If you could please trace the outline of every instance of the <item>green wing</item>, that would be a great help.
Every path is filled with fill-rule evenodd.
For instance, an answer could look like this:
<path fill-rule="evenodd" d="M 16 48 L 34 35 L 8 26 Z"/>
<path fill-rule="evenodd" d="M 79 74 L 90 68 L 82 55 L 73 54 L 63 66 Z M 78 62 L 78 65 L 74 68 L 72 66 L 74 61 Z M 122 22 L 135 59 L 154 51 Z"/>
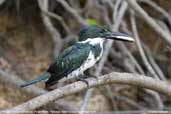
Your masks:
<path fill-rule="evenodd" d="M 46 81 L 46 85 L 52 85 L 58 81 L 59 80 L 66 76 L 73 71 L 80 67 L 84 62 L 87 58 L 89 54 L 90 50 L 91 47 L 89 45 L 85 44 L 80 44 L 78 43 L 74 45 L 65 50 L 63 54 L 57 58 L 53 64 L 51 65 L 47 71 L 51 73 L 51 77 Z"/>

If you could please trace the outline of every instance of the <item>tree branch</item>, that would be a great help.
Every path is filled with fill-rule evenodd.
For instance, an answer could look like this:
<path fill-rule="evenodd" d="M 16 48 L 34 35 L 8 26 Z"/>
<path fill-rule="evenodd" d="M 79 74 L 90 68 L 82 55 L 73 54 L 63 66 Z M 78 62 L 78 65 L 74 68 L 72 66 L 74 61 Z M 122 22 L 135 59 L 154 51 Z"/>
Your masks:
<path fill-rule="evenodd" d="M 140 53 L 141 59 L 142 57 L 143 62 L 148 70 L 152 75 L 154 78 L 159 79 L 159 78 L 155 71 L 152 67 L 148 60 L 142 47 L 141 41 L 139 36 L 136 24 L 135 15 L 135 13 L 132 9 L 131 12 L 131 17 L 130 17 L 132 29 L 136 44 L 138 49 Z"/>
<path fill-rule="evenodd" d="M 20 78 L 18 77 L 20 76 L 13 75 L 6 72 L 0 69 L 0 80 L 1 80 L 9 84 L 11 84 L 12 87 L 16 87 L 16 86 L 18 87 L 24 83 L 26 82 L 24 81 Z M 62 99 L 55 101 L 54 105 L 57 107 L 58 107 L 58 109 L 69 111 L 72 111 L 77 110 L 77 107 L 74 107 L 71 103 L 66 100 Z M 27 88 L 24 88 L 25 91 L 29 93 L 36 94 L 34 95 L 39 95 L 47 93 L 48 92 L 44 90 L 33 85 Z"/>
<path fill-rule="evenodd" d="M 165 29 L 163 29 L 157 24 L 155 20 L 152 19 L 154 18 L 152 18 L 139 6 L 135 0 L 125 0 L 132 9 L 137 12 L 138 16 L 145 20 L 157 33 L 163 37 L 163 39 L 161 40 L 163 40 L 170 46 L 171 46 L 171 42 L 169 33 L 165 31 L 163 30 Z"/>
<path fill-rule="evenodd" d="M 42 19 L 45 26 L 47 30 L 50 34 L 52 37 L 54 44 L 54 51 L 53 53 L 55 59 L 59 54 L 59 53 L 62 48 L 62 41 L 61 36 L 58 30 L 56 29 L 55 28 L 52 23 L 49 17 L 42 12 Z M 41 10 L 41 11 L 48 12 L 49 12 L 48 10 L 49 4 L 48 6 L 49 1 L 47 0 L 38 0 L 38 4 Z"/>
<path fill-rule="evenodd" d="M 77 21 L 77 23 L 78 21 L 80 25 L 81 24 L 83 26 L 87 26 L 88 25 L 81 16 L 80 17 L 76 10 L 69 6 L 69 4 L 64 0 L 55 0 L 62 5 L 70 14 L 72 14 Z"/>
<path fill-rule="evenodd" d="M 127 73 L 122 73 L 112 72 L 112 73 L 98 77 L 97 79 L 93 79 L 91 78 L 87 79 L 88 83 L 89 83 L 89 87 L 94 87 L 101 86 L 106 84 L 110 84 L 114 83 L 119 84 L 126 84 L 135 86 L 142 87 L 154 90 L 169 96 L 171 96 L 171 86 L 167 82 L 158 80 L 147 76 L 135 74 Z M 65 96 L 73 94 L 81 91 L 87 89 L 87 85 L 83 82 L 79 81 L 74 83 L 73 83 L 60 88 L 54 90 L 50 92 L 32 99 L 27 102 L 17 106 L 11 109 L 1 111 L 5 113 L 10 112 L 21 112 L 33 110 L 48 103 Z"/>
<path fill-rule="evenodd" d="M 96 76 L 99 76 L 101 73 L 103 66 L 104 68 L 104 63 L 106 62 L 109 52 L 110 48 L 111 49 L 113 42 L 114 41 L 107 41 L 106 45 L 104 50 L 105 50 L 102 58 L 99 63 L 95 73 Z M 125 2 L 123 2 L 120 9 L 118 13 L 117 20 L 116 18 L 115 23 L 112 28 L 114 32 L 115 31 L 118 31 L 119 27 L 121 23 L 122 19 L 123 18 L 127 8 L 127 3 Z M 90 90 L 89 88 L 85 95 L 83 103 L 81 107 L 81 112 L 78 114 L 83 114 L 83 113 L 87 106 L 91 97 L 92 93 L 94 89 L 92 87 Z"/>

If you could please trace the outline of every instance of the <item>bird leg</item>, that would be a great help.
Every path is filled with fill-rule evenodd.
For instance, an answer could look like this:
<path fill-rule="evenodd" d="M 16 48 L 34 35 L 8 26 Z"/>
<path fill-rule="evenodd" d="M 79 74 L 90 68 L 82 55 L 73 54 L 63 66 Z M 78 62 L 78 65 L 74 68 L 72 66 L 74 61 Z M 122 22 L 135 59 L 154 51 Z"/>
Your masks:
<path fill-rule="evenodd" d="M 89 88 L 89 84 L 87 80 L 85 79 L 89 77 L 86 75 L 79 75 L 77 78 L 78 81 L 83 81 L 87 86 L 87 88 Z"/>

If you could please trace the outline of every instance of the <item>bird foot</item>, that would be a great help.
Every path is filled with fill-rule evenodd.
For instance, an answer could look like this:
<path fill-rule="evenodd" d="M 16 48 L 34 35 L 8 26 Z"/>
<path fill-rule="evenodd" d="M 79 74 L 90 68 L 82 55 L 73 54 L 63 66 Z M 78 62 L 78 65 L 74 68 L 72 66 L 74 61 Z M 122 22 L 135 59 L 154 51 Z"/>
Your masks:
<path fill-rule="evenodd" d="M 77 77 L 78 82 L 79 81 L 83 81 L 87 86 L 87 88 L 89 88 L 89 84 L 87 80 L 86 81 L 87 76 L 83 75 L 85 76 L 81 76 Z"/>

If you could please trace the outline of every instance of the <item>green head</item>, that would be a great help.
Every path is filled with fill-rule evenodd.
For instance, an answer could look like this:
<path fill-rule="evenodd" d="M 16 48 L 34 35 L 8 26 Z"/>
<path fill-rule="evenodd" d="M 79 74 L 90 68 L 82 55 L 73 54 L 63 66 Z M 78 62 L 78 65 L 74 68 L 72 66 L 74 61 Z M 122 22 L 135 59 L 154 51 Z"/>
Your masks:
<path fill-rule="evenodd" d="M 82 29 L 79 34 L 79 41 L 84 41 L 88 39 L 93 39 L 97 38 L 108 39 L 118 40 L 127 41 L 134 41 L 134 39 L 126 34 L 121 33 L 117 32 L 113 32 L 109 29 L 108 28 L 94 25 L 93 26 L 89 26 Z"/>

